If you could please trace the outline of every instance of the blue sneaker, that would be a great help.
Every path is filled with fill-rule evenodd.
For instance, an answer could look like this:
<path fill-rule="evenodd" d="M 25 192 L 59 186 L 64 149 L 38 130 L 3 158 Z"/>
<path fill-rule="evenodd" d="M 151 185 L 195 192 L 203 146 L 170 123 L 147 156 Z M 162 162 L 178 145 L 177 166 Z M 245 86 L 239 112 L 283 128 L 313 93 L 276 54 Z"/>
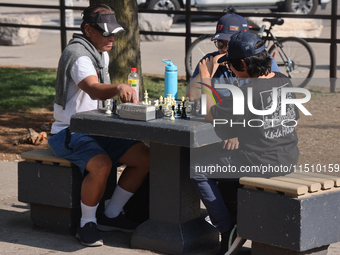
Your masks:
<path fill-rule="evenodd" d="M 76 237 L 80 242 L 82 245 L 92 247 L 98 246 L 102 246 L 103 245 L 103 241 L 99 234 L 97 230 L 97 225 L 93 222 L 87 222 L 83 227 L 79 227 L 77 231 Z"/>
<path fill-rule="evenodd" d="M 140 225 L 136 223 L 131 221 L 121 212 L 117 217 L 113 218 L 108 218 L 104 213 L 98 217 L 97 222 L 98 220 L 98 227 L 97 225 L 98 230 L 103 231 L 114 231 L 116 230 L 128 233 L 131 233 Z"/>

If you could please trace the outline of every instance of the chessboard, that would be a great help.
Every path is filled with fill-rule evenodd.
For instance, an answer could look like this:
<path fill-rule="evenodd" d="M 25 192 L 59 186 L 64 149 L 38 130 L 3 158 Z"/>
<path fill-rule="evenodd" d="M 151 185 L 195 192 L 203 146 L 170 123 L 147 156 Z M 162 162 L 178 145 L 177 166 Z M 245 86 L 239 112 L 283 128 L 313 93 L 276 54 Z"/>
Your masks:
<path fill-rule="evenodd" d="M 200 113 L 200 101 L 196 100 L 192 102 L 190 102 L 188 97 L 182 97 L 182 100 L 177 100 L 170 94 L 166 97 L 160 96 L 159 99 L 155 99 L 149 100 L 147 90 L 145 90 L 144 97 L 144 101 L 141 101 L 139 104 L 125 103 L 117 105 L 117 100 L 108 99 L 106 103 L 106 114 L 111 115 L 111 114 L 118 115 L 122 118 L 139 120 L 148 121 L 153 119 L 162 118 L 166 118 L 172 121 L 176 120 L 176 118 L 185 119 L 189 119 L 193 117 L 203 117 Z"/>

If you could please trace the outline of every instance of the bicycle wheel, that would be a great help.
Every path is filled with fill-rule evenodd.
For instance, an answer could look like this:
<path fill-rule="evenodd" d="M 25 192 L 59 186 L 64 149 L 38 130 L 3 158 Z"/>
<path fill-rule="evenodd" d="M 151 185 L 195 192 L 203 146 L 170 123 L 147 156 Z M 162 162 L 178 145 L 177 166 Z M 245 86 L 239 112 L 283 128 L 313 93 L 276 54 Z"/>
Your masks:
<path fill-rule="evenodd" d="M 289 37 L 278 40 L 282 47 L 283 48 L 277 47 L 274 43 L 270 48 L 268 52 L 275 60 L 279 67 L 281 73 L 285 74 L 290 78 L 292 82 L 295 87 L 305 87 L 313 76 L 315 69 L 315 56 L 313 50 L 307 42 L 303 39 L 295 37 Z"/>
<path fill-rule="evenodd" d="M 190 46 L 185 58 L 185 63 L 187 72 L 192 76 L 194 70 L 199 61 L 207 54 L 213 52 L 215 52 L 217 49 L 211 39 L 213 35 L 203 35 L 199 37 L 198 37 Z"/>

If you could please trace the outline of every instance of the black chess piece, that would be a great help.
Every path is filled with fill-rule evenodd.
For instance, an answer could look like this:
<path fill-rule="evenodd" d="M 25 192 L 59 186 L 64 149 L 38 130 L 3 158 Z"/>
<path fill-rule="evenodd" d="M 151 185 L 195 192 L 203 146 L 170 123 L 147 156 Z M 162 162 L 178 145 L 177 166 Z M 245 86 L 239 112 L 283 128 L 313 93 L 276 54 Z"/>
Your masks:
<path fill-rule="evenodd" d="M 173 112 L 175 113 L 175 105 L 171 105 L 173 106 L 171 107 Z"/>
<path fill-rule="evenodd" d="M 181 118 L 183 119 L 187 118 L 186 109 L 186 108 L 184 105 L 182 108 Z"/>
<path fill-rule="evenodd" d="M 180 116 L 181 116 L 181 105 L 179 102 L 177 110 L 177 115 Z"/>
<path fill-rule="evenodd" d="M 113 114 L 118 115 L 117 107 L 118 103 L 116 99 L 113 101 Z"/>

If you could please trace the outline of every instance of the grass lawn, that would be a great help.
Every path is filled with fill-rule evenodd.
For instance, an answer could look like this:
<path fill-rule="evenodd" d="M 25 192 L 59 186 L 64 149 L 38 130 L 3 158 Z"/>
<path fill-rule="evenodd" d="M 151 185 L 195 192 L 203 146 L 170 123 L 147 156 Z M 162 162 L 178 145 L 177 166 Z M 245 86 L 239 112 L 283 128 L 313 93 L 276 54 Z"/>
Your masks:
<path fill-rule="evenodd" d="M 55 91 L 56 69 L 24 68 L 0 68 L 0 112 L 16 112 L 39 109 L 40 108 L 45 108 L 49 110 L 53 110 L 53 106 Z M 144 89 L 148 89 L 149 99 L 159 98 L 160 94 L 164 96 L 164 76 L 156 75 L 143 75 Z M 185 95 L 186 82 L 185 78 L 179 77 L 178 84 L 178 99 Z"/>
<path fill-rule="evenodd" d="M 56 69 L 28 69 L 6 68 L 0 68 L 0 112 L 10 112 L 25 111 L 31 109 L 42 108 L 53 109 L 53 104 L 55 92 L 54 91 L 54 86 L 56 73 Z"/>

